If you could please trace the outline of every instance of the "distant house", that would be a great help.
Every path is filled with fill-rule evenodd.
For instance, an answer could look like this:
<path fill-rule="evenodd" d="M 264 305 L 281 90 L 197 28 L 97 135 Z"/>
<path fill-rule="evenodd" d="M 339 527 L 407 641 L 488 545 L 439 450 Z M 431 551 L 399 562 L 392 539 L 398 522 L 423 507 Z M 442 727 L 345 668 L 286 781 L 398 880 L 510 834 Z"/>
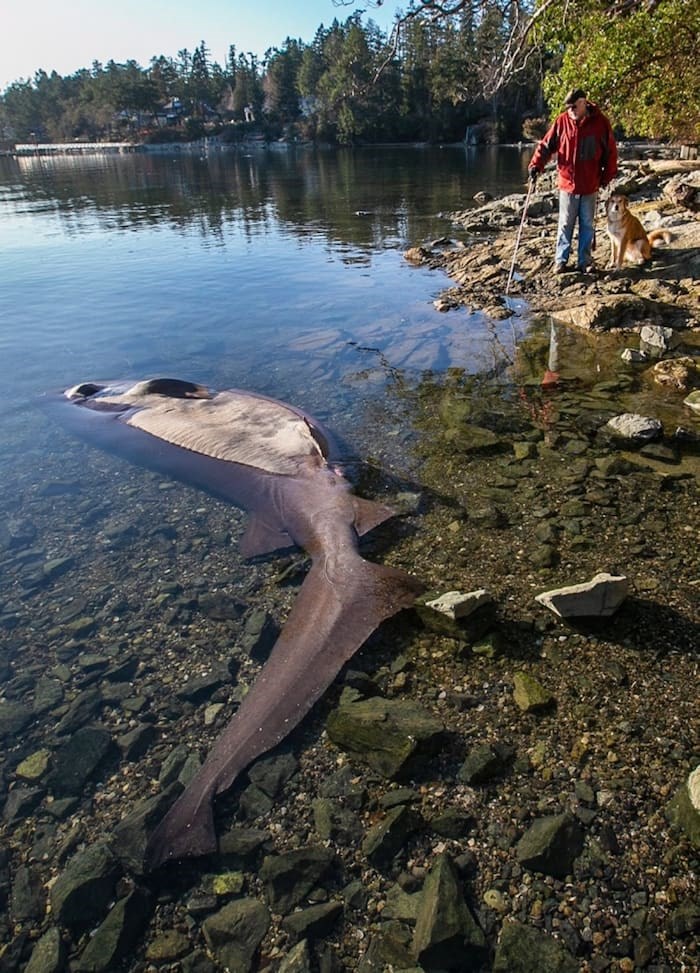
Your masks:
<path fill-rule="evenodd" d="M 172 98 L 162 106 L 155 114 L 155 122 L 158 127 L 172 126 L 178 124 L 182 119 L 185 113 L 183 105 L 179 98 Z"/>

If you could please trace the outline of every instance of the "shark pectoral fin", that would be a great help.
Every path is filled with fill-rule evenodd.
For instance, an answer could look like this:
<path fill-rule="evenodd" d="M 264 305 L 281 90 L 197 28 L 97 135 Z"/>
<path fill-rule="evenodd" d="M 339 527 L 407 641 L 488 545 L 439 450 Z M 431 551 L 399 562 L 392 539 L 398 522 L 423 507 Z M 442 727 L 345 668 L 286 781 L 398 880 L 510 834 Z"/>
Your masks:
<path fill-rule="evenodd" d="M 380 524 L 392 517 L 396 516 L 396 511 L 388 507 L 373 501 L 363 499 L 353 495 L 351 498 L 354 511 L 354 526 L 358 535 L 362 536 Z"/>
<path fill-rule="evenodd" d="M 283 548 L 294 546 L 294 542 L 291 537 L 286 531 L 266 523 L 259 515 L 253 514 L 250 518 L 248 526 L 239 544 L 240 553 L 245 557 L 252 557 L 270 553 Z"/>

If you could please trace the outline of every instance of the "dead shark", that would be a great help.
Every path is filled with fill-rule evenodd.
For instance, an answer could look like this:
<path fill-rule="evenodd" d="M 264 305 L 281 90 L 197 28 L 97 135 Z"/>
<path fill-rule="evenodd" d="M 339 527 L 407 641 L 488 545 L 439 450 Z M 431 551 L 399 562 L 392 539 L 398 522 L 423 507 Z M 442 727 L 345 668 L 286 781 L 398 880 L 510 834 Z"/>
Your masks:
<path fill-rule="evenodd" d="M 245 556 L 259 555 L 296 544 L 311 555 L 311 567 L 272 652 L 234 716 L 214 744 L 200 770 L 155 829 L 146 851 L 146 869 L 153 870 L 166 861 L 209 854 L 217 850 L 212 801 L 230 788 L 241 772 L 256 758 L 283 740 L 331 684 L 338 672 L 383 620 L 412 605 L 423 587 L 417 579 L 397 569 L 369 562 L 359 554 L 357 538 L 393 515 L 391 508 L 352 495 L 350 484 L 328 460 L 333 442 L 320 425 L 303 412 L 271 398 L 240 390 L 215 391 L 176 379 L 153 379 L 135 383 L 83 383 L 65 391 L 58 406 L 60 420 L 74 433 L 99 447 L 203 489 L 247 510 L 250 522 L 239 546 Z"/>

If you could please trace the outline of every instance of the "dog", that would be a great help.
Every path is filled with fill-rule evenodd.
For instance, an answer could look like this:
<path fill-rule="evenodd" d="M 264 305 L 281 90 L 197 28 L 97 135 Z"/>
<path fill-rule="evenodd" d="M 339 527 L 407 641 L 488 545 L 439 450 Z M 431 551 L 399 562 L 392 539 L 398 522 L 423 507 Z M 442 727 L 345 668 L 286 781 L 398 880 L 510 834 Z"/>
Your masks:
<path fill-rule="evenodd" d="M 667 230 L 655 230 L 647 233 L 640 220 L 631 213 L 627 196 L 620 193 L 612 193 L 606 202 L 607 230 L 611 245 L 611 256 L 607 267 L 621 269 L 626 258 L 639 265 L 643 264 L 651 258 L 652 250 L 661 240 L 665 243 L 670 243 L 674 236 Z"/>

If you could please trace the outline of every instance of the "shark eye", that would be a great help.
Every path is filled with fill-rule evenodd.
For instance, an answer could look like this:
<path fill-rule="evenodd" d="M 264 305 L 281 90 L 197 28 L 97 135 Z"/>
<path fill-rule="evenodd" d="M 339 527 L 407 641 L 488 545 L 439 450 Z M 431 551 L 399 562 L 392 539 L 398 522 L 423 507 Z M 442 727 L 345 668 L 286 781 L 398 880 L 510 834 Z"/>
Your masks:
<path fill-rule="evenodd" d="M 206 389 L 193 383 L 176 379 L 163 378 L 148 380 L 138 386 L 140 395 L 156 394 L 174 398 L 210 398 L 210 395 Z"/>
<path fill-rule="evenodd" d="M 92 382 L 85 382 L 81 385 L 77 385 L 71 392 L 75 395 L 81 395 L 86 398 L 99 392 L 105 387 L 102 385 L 96 385 Z"/>

